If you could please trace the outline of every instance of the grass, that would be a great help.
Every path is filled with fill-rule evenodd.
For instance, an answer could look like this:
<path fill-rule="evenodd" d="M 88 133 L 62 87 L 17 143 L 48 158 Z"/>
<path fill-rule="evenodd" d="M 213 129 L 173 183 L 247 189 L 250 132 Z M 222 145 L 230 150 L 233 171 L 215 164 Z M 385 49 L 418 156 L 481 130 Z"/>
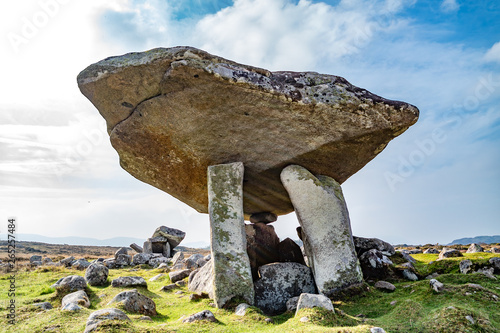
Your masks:
<path fill-rule="evenodd" d="M 109 281 L 119 276 L 132 275 L 144 277 L 148 282 L 148 288 L 138 287 L 139 292 L 153 299 L 156 303 L 158 315 L 150 321 L 139 320 L 140 314 L 127 313 L 132 322 L 110 322 L 101 327 L 101 332 L 315 332 L 369 332 L 372 326 L 382 327 L 388 332 L 500 332 L 500 281 L 490 279 L 481 274 L 459 274 L 458 263 L 464 259 L 470 259 L 476 264 L 486 263 L 493 255 L 485 253 L 465 254 L 465 258 L 453 258 L 437 261 L 437 255 L 417 254 L 412 256 L 418 261 L 414 266 L 421 277 L 434 272 L 442 273 L 436 278 L 445 285 L 445 290 L 439 294 L 430 289 L 428 280 L 394 282 L 397 291 L 389 293 L 375 289 L 372 282 L 361 293 L 334 300 L 335 313 L 319 309 L 304 309 L 296 316 L 291 312 L 271 317 L 264 315 L 259 309 L 251 307 L 244 317 L 234 315 L 235 302 L 226 309 L 213 308 L 209 299 L 190 301 L 187 286 L 167 292 L 160 291 L 161 287 L 171 283 L 167 275 L 154 283 L 147 280 L 164 271 L 143 266 L 137 270 L 129 269 L 110 269 Z M 90 286 L 87 291 L 91 301 L 91 307 L 77 312 L 60 312 L 61 297 L 50 286 L 62 277 L 70 275 L 84 275 L 83 271 L 58 267 L 43 267 L 35 270 L 18 271 L 16 275 L 16 285 L 17 323 L 14 327 L 7 324 L 6 317 L 10 274 L 0 274 L 0 332 L 83 332 L 87 318 L 93 311 L 114 306 L 108 304 L 114 296 L 125 289 L 110 286 L 94 287 Z M 211 310 L 217 319 L 215 323 L 206 322 L 187 324 L 181 322 L 181 318 L 207 309 Z M 54 309 L 45 311 L 35 308 L 32 303 L 50 301 Z M 471 284 L 480 284 L 484 289 L 478 289 Z M 301 321 L 301 317 L 307 317 L 308 321 Z M 466 316 L 473 318 L 473 325 Z M 268 323 L 266 318 L 271 318 L 272 322 Z M 176 294 L 180 290 L 184 294 Z"/>

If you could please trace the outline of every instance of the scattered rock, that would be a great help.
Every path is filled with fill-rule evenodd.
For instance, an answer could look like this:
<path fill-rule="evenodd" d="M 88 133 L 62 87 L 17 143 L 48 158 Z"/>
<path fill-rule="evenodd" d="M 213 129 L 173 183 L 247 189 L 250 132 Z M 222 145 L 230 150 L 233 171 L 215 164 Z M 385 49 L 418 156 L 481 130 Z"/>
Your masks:
<path fill-rule="evenodd" d="M 199 301 L 197 300 L 208 298 L 208 295 L 204 293 L 203 294 L 199 294 L 195 293 L 196 294 L 191 294 L 189 297 L 190 301 Z"/>
<path fill-rule="evenodd" d="M 85 278 L 88 284 L 92 286 L 101 286 L 106 285 L 109 272 L 109 269 L 105 266 L 101 264 L 97 263 L 93 263 L 87 268 L 85 274 Z"/>
<path fill-rule="evenodd" d="M 117 256 L 121 254 L 128 255 L 128 249 L 126 247 L 122 247 L 116 251 L 114 255 L 115 260 L 119 257 Z"/>
<path fill-rule="evenodd" d="M 157 268 L 157 269 L 161 269 L 167 272 L 169 271 L 168 265 L 165 263 L 160 263 L 160 264 Z"/>
<path fill-rule="evenodd" d="M 386 333 L 386 332 L 383 328 L 377 327 L 373 327 L 370 329 L 370 333 Z"/>
<path fill-rule="evenodd" d="M 215 317 L 212 312 L 208 310 L 205 310 L 198 313 L 191 315 L 181 321 L 184 323 L 190 323 L 198 321 L 206 321 L 215 322 L 217 321 Z"/>
<path fill-rule="evenodd" d="M 126 311 L 134 313 L 138 313 L 149 316 L 156 316 L 156 305 L 154 301 L 148 297 L 141 294 L 135 289 L 130 290 L 121 292 L 114 297 L 108 304 L 109 306 L 113 303 L 121 303 Z"/>
<path fill-rule="evenodd" d="M 420 249 L 411 249 L 413 250 L 409 250 L 409 254 L 420 254 L 424 252 Z"/>
<path fill-rule="evenodd" d="M 448 248 L 444 247 L 441 251 L 439 255 L 438 259 L 441 259 L 455 257 L 461 257 L 463 256 L 461 252 L 460 251 L 456 249 Z"/>
<path fill-rule="evenodd" d="M 82 308 L 76 304 L 74 303 L 69 303 L 67 304 L 61 308 L 61 311 L 69 311 L 73 312 L 80 311 Z"/>
<path fill-rule="evenodd" d="M 75 260 L 72 264 L 71 267 L 79 270 L 85 270 L 88 266 L 89 268 L 90 264 L 87 260 L 83 259 L 77 259 L 79 260 Z"/>
<path fill-rule="evenodd" d="M 155 267 L 155 268 L 159 267 L 159 265 L 163 264 L 167 264 L 172 260 L 169 258 L 163 257 L 159 257 L 157 258 L 153 258 L 148 261 L 149 265 Z"/>
<path fill-rule="evenodd" d="M 439 293 L 439 292 L 443 291 L 444 287 L 444 284 L 435 279 L 431 279 L 429 282 L 431 289 L 435 290 L 434 291 Z"/>
<path fill-rule="evenodd" d="M 147 283 L 144 278 L 143 278 L 139 276 L 122 276 L 112 280 L 111 285 L 114 287 L 123 287 L 142 286 L 147 287 Z"/>
<path fill-rule="evenodd" d="M 123 311 L 113 308 L 103 309 L 95 311 L 91 314 L 87 320 L 85 329 L 84 333 L 92 332 L 96 330 L 101 322 L 107 320 L 113 320 L 130 321 L 130 319 Z"/>
<path fill-rule="evenodd" d="M 393 306 L 397 304 L 397 301 L 395 300 L 393 301 L 392 302 L 391 300 L 390 305 Z"/>
<path fill-rule="evenodd" d="M 118 254 L 115 259 L 115 265 L 118 266 L 128 266 L 130 265 L 132 261 L 132 257 L 130 255 L 126 254 Z"/>
<path fill-rule="evenodd" d="M 490 251 L 492 252 L 490 253 L 500 253 L 500 248 L 498 247 L 492 247 Z"/>
<path fill-rule="evenodd" d="M 364 253 L 370 250 L 375 249 L 379 251 L 383 254 L 387 256 L 391 256 L 395 254 L 395 250 L 392 245 L 384 241 L 377 238 L 365 238 L 361 237 L 353 236 L 353 239 L 356 251 L 358 257 Z"/>
<path fill-rule="evenodd" d="M 253 224 L 245 224 L 246 242 L 247 246 L 246 249 L 249 259 L 253 278 L 254 280 L 258 279 L 258 269 L 259 267 L 270 263 L 279 262 L 279 250 L 278 246 L 280 242 L 278 237 L 274 229 L 271 225 L 267 225 L 263 223 L 257 223 Z"/>
<path fill-rule="evenodd" d="M 38 255 L 32 255 L 29 260 L 31 262 L 29 263 L 37 262 L 41 262 L 42 260 L 42 256 Z"/>
<path fill-rule="evenodd" d="M 496 274 L 500 274 L 500 258 L 498 257 L 494 257 L 489 259 L 489 263 L 493 266 L 495 275 Z"/>
<path fill-rule="evenodd" d="M 304 265 L 306 265 L 302 252 L 300 248 L 296 242 L 289 238 L 286 238 L 278 244 L 279 262 L 295 262 Z"/>
<path fill-rule="evenodd" d="M 85 291 L 81 290 L 77 291 L 69 294 L 63 297 L 62 301 L 61 302 L 61 306 L 64 307 L 68 304 L 73 303 L 78 305 L 84 307 L 88 308 L 90 305 L 90 301 L 88 296 Z"/>
<path fill-rule="evenodd" d="M 470 272 L 472 269 L 472 261 L 467 259 L 468 260 L 464 260 L 460 261 L 459 265 L 460 271 L 462 274 L 466 274 Z"/>
<path fill-rule="evenodd" d="M 212 264 L 213 263 L 209 262 L 197 271 L 193 271 L 190 275 L 189 279 L 188 290 L 197 293 L 205 293 L 209 295 L 209 297 L 213 299 L 213 275 Z M 191 276 L 194 272 L 194 274 L 191 278 Z"/>
<path fill-rule="evenodd" d="M 404 259 L 411 263 L 415 263 L 416 261 L 416 259 L 415 259 L 410 255 L 408 251 L 404 250 L 405 251 L 400 251 L 401 254 Z"/>
<path fill-rule="evenodd" d="M 149 279 L 150 282 L 153 282 L 158 280 L 164 277 L 165 276 L 166 276 L 165 274 L 161 273 Z"/>
<path fill-rule="evenodd" d="M 471 253 L 484 252 L 484 250 L 479 244 L 473 243 L 472 243 L 469 247 L 466 253 Z"/>
<path fill-rule="evenodd" d="M 266 224 L 274 222 L 277 220 L 277 215 L 269 212 L 262 212 L 260 213 L 255 213 L 250 216 L 250 222 L 253 223 L 264 223 Z"/>
<path fill-rule="evenodd" d="M 187 284 L 185 280 L 183 280 L 175 282 L 176 285 L 180 287 L 182 287 L 186 285 Z"/>
<path fill-rule="evenodd" d="M 299 296 L 297 296 L 290 298 L 286 303 L 286 307 L 287 311 L 296 311 L 297 307 L 298 299 L 299 301 Z"/>
<path fill-rule="evenodd" d="M 251 306 L 245 303 L 242 303 L 238 305 L 235 310 L 235 314 L 239 316 L 245 316 L 246 313 L 248 308 Z"/>
<path fill-rule="evenodd" d="M 155 231 L 152 236 L 153 238 L 156 237 L 163 237 L 167 239 L 171 249 L 173 249 L 179 245 L 185 237 L 186 233 L 180 230 L 163 226 L 159 226 Z"/>
<path fill-rule="evenodd" d="M 477 270 L 476 273 L 480 273 L 491 279 L 496 280 L 498 279 L 493 275 L 494 273 L 494 268 L 492 267 L 484 267 L 482 268 Z"/>
<path fill-rule="evenodd" d="M 160 290 L 160 291 L 164 291 L 164 292 L 173 290 L 174 289 L 179 288 L 179 286 L 175 284 L 168 284 L 170 285 L 163 286 Z"/>
<path fill-rule="evenodd" d="M 152 254 L 148 253 L 138 253 L 134 255 L 132 261 L 133 265 L 137 265 L 146 264 L 148 263 L 152 256 Z"/>
<path fill-rule="evenodd" d="M 425 279 L 428 279 L 429 280 L 437 277 L 438 275 L 439 277 L 439 273 L 435 272 L 425 277 Z"/>
<path fill-rule="evenodd" d="M 66 294 L 75 291 L 79 290 L 83 290 L 86 288 L 87 284 L 85 278 L 82 277 L 77 275 L 74 275 L 61 278 L 55 283 L 55 284 L 51 286 L 56 289 L 58 293 Z"/>
<path fill-rule="evenodd" d="M 142 316 L 138 319 L 140 320 L 145 321 L 152 321 L 152 318 L 149 316 Z"/>
<path fill-rule="evenodd" d="M 422 253 L 427 254 L 439 254 L 439 250 L 438 250 L 434 248 L 429 248 L 427 249 Z"/>
<path fill-rule="evenodd" d="M 417 275 L 410 270 L 408 269 L 404 269 L 402 273 L 404 278 L 411 281 L 417 281 L 418 279 Z"/>
<path fill-rule="evenodd" d="M 334 308 L 332 303 L 330 299 L 324 295 L 317 294 L 304 293 L 300 295 L 297 306 L 296 316 L 300 309 L 306 308 L 310 308 L 319 307 L 334 312 Z"/>
<path fill-rule="evenodd" d="M 204 259 L 204 256 L 200 254 L 194 254 L 185 260 L 186 267 L 191 270 L 196 269 L 203 266 L 206 262 Z"/>
<path fill-rule="evenodd" d="M 174 266 L 183 261 L 184 261 L 184 253 L 181 251 L 178 252 L 177 251 L 173 257 L 172 257 L 171 261 Z"/>
<path fill-rule="evenodd" d="M 265 318 L 265 320 L 264 321 L 269 324 L 273 323 L 273 319 L 271 318 Z"/>
<path fill-rule="evenodd" d="M 376 288 L 382 290 L 391 292 L 395 291 L 396 287 L 393 284 L 386 281 L 377 281 L 374 286 Z"/>
<path fill-rule="evenodd" d="M 298 320 L 301 322 L 306 323 L 304 322 L 308 322 L 310 321 L 309 317 L 305 316 L 303 317 L 302 317 Z"/>
<path fill-rule="evenodd" d="M 131 248 L 138 253 L 142 253 L 143 252 L 143 248 L 136 244 L 137 243 L 132 243 L 131 245 L 130 243 L 130 248 Z"/>
<path fill-rule="evenodd" d="M 473 325 L 475 324 L 475 320 L 469 315 L 468 315 L 464 318 L 466 319 Z M 479 251 L 477 252 L 481 252 L 483 251 Z"/>
<path fill-rule="evenodd" d="M 37 303 L 31 304 L 34 306 L 40 308 L 44 310 L 49 310 L 53 308 L 51 304 L 52 303 L 46 302 L 40 302 L 42 303 Z"/>
<path fill-rule="evenodd" d="M 380 250 L 372 249 L 367 251 L 360 256 L 359 260 L 363 274 L 364 279 L 366 280 L 371 278 L 376 279 L 382 279 L 388 276 L 390 271 L 390 265 L 384 261 L 384 256 Z"/>
<path fill-rule="evenodd" d="M 300 264 L 292 262 L 286 263 L 276 263 L 264 265 L 259 268 L 259 274 L 261 278 L 254 283 L 255 293 L 255 305 L 267 314 L 279 314 L 286 311 L 286 302 L 292 297 L 301 295 L 303 293 L 316 293 L 316 289 L 313 276 L 310 268 Z"/>
<path fill-rule="evenodd" d="M 63 259 L 59 261 L 60 264 L 67 267 L 71 267 L 72 264 L 75 259 L 72 255 L 71 257 L 68 257 Z"/>
<path fill-rule="evenodd" d="M 103 260 L 103 264 L 110 269 L 111 269 L 115 268 L 115 259 L 111 258 L 110 258 Z"/>
<path fill-rule="evenodd" d="M 191 271 L 190 269 L 183 269 L 185 270 L 170 272 L 169 275 L 171 282 L 175 283 L 176 282 L 182 280 L 186 278 L 190 275 Z"/>

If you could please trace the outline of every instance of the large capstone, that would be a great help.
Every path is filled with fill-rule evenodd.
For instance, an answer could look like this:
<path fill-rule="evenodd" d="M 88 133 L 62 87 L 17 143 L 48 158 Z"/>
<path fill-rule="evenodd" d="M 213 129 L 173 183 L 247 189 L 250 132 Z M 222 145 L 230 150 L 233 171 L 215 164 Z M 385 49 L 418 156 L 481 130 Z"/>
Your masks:
<path fill-rule="evenodd" d="M 332 178 L 325 176 L 316 177 L 303 167 L 292 165 L 285 168 L 281 174 L 282 181 L 289 194 L 302 229 L 302 236 L 308 261 L 313 273 L 319 292 L 328 295 L 340 289 L 362 281 L 362 272 L 356 255 L 347 208 L 340 185 Z"/>
<path fill-rule="evenodd" d="M 107 58 L 88 67 L 79 74 L 77 79 L 80 90 L 95 106 L 106 120 L 111 142 L 120 157 L 120 165 L 135 177 L 172 195 L 200 212 L 207 213 L 208 204 L 206 171 L 208 166 L 238 161 L 245 163 L 244 211 L 247 218 L 254 213 L 268 212 L 278 215 L 289 213 L 294 209 L 280 180 L 280 171 L 289 164 L 299 164 L 316 174 L 326 175 L 342 183 L 380 153 L 391 140 L 417 121 L 419 109 L 406 103 L 388 100 L 353 85 L 341 77 L 311 72 L 275 72 L 236 63 L 191 47 L 157 48 L 146 52 Z"/>
<path fill-rule="evenodd" d="M 243 211 L 243 196 L 242 192 L 244 168 L 242 162 L 228 164 L 208 166 L 208 181 L 209 209 L 211 233 L 211 252 L 213 268 L 214 299 L 217 306 L 221 307 L 235 297 L 240 297 L 252 305 L 254 301 L 254 291 L 249 258 L 246 251 L 246 241 Z"/>

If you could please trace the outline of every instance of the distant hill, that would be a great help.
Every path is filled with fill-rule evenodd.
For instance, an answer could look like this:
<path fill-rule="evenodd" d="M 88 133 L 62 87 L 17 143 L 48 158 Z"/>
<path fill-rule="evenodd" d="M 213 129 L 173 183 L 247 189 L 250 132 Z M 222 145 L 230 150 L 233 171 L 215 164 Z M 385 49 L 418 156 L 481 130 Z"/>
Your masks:
<path fill-rule="evenodd" d="M 146 239 L 127 237 L 118 237 L 101 240 L 92 238 L 71 236 L 63 237 L 51 237 L 34 234 L 17 234 L 17 241 L 25 241 L 40 242 L 50 244 L 65 244 L 72 245 L 95 246 L 105 246 L 124 247 L 128 247 L 131 243 L 135 243 L 141 246 Z M 195 248 L 204 248 L 210 245 L 204 242 L 192 242 L 190 243 L 181 243 L 181 246 Z M 5 235 L 1 234 L 0 239 L 6 239 Z"/>
<path fill-rule="evenodd" d="M 473 243 L 486 243 L 484 244 L 500 243 L 500 235 L 496 235 L 492 236 L 478 236 L 471 238 L 463 238 L 452 241 L 449 245 L 465 245 Z"/>

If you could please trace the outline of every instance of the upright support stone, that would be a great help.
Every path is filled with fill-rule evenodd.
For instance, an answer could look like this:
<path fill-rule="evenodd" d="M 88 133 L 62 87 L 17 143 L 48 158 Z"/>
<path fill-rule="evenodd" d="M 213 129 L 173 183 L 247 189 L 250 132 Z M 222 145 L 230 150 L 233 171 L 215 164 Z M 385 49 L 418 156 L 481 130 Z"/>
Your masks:
<path fill-rule="evenodd" d="M 235 297 L 240 297 L 250 304 L 254 304 L 254 289 L 249 259 L 246 250 L 246 238 L 244 226 L 243 203 L 243 181 L 244 167 L 242 162 L 208 166 L 208 193 L 211 236 L 211 251 L 214 277 L 213 281 L 214 289 L 214 301 L 219 308 Z"/>
<path fill-rule="evenodd" d="M 289 195 L 299 221 L 302 227 L 302 236 L 309 264 L 312 270 L 319 292 L 328 296 L 337 290 L 362 281 L 362 272 L 355 251 L 349 217 L 347 208 L 340 185 L 332 178 L 325 176 L 316 177 L 303 167 L 295 165 L 290 165 L 281 172 L 281 180 Z"/>

